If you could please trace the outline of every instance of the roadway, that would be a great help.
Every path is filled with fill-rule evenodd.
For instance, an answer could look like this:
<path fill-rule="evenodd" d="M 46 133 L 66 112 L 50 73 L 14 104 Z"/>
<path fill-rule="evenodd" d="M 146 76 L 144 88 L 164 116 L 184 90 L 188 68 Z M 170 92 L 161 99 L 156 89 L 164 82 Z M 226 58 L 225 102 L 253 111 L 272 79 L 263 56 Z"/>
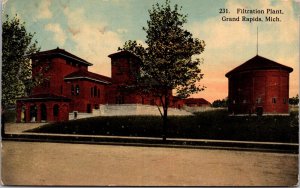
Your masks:
<path fill-rule="evenodd" d="M 289 186 L 296 185 L 298 181 L 298 154 L 276 153 L 250 151 L 203 149 L 148 147 L 106 145 L 58 143 L 31 142 L 2 141 L 2 165 L 1 172 L 2 182 L 6 185 L 46 185 L 77 186 L 92 185 L 96 186 L 103 185 L 128 186 Z"/>

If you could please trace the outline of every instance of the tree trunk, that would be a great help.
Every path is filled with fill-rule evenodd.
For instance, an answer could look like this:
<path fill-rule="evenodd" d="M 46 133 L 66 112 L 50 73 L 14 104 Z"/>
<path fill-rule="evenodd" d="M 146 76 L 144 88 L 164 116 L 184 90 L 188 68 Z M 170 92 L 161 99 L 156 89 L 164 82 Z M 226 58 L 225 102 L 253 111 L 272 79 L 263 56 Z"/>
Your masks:
<path fill-rule="evenodd" d="M 168 91 L 166 91 L 166 93 L 164 97 L 165 101 L 164 99 L 163 112 L 163 133 L 162 138 L 164 143 L 167 139 L 167 135 L 168 123 L 168 114 L 169 100 Z"/>
<path fill-rule="evenodd" d="M 168 119 L 168 113 L 167 115 L 168 110 L 169 109 L 165 108 L 163 110 L 164 114 L 163 112 L 163 132 L 162 136 L 163 142 L 165 142 L 167 137 L 167 133 Z"/>

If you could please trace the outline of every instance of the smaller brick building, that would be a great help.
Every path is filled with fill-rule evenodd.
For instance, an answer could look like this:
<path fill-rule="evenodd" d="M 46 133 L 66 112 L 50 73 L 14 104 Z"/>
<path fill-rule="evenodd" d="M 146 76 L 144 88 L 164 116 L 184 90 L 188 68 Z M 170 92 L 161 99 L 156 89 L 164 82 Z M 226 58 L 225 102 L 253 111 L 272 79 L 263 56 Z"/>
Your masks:
<path fill-rule="evenodd" d="M 185 105 L 191 107 L 210 107 L 211 105 L 211 103 L 206 100 L 202 98 L 188 98 L 186 99 L 185 100 Z"/>
<path fill-rule="evenodd" d="M 288 105 L 289 93 L 289 73 L 293 71 L 293 69 L 289 67 L 257 55 L 229 72 L 225 75 L 228 79 L 229 83 L 228 88 L 228 98 L 229 102 L 228 107 L 229 112 L 236 114 L 249 114 L 253 113 L 262 114 L 285 114 L 289 113 Z"/>

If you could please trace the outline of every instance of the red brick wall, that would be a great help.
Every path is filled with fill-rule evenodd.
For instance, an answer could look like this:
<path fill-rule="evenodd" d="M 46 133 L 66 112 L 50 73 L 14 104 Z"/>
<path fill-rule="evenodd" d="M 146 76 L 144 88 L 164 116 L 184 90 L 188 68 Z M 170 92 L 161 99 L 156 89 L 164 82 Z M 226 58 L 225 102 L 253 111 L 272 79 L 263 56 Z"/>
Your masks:
<path fill-rule="evenodd" d="M 58 95 L 64 95 L 64 94 L 68 89 L 66 84 L 64 81 L 64 77 L 67 75 L 80 69 L 86 69 L 87 71 L 87 67 L 82 65 L 80 66 L 81 67 L 68 64 L 66 60 L 61 58 L 53 58 L 49 59 L 40 59 L 40 62 L 36 63 L 38 65 L 33 68 L 33 77 L 40 71 L 41 67 L 41 66 L 46 67 L 46 66 L 50 66 L 48 71 L 44 73 L 44 78 L 48 78 L 49 80 L 49 85 L 45 87 L 43 84 L 33 89 L 32 93 L 33 95 L 38 94 L 45 94 L 50 93 Z M 36 59 L 31 60 L 34 62 L 35 60 Z M 48 62 L 50 63 L 45 63 Z"/>
<path fill-rule="evenodd" d="M 255 71 L 250 71 L 233 74 L 229 79 L 229 111 L 236 113 L 255 113 L 257 107 L 263 107 L 263 113 L 269 113 L 273 114 L 280 113 L 288 113 L 289 85 L 289 72 L 284 70 L 253 70 Z"/>
<path fill-rule="evenodd" d="M 114 84 L 125 84 L 123 83 L 129 84 L 134 83 L 135 78 L 135 74 L 138 74 L 139 72 L 137 64 L 138 60 L 138 59 L 132 56 L 123 56 L 119 57 L 113 57 L 111 60 L 111 65 L 112 79 Z"/>
<path fill-rule="evenodd" d="M 87 112 L 87 107 L 89 103 L 91 105 L 91 109 L 94 109 L 96 105 L 104 104 L 107 103 L 107 98 L 106 100 L 107 94 L 107 85 L 96 82 L 94 82 L 86 80 L 75 80 L 67 83 L 67 87 L 68 91 L 66 93 L 68 98 L 72 99 L 72 101 L 70 105 L 70 110 L 72 111 Z M 78 96 L 75 91 L 74 95 L 72 95 L 71 90 L 72 84 L 74 87 L 76 91 L 76 85 L 78 85 L 80 90 Z M 93 95 L 91 92 L 91 88 L 93 88 Z M 95 90 L 95 86 L 96 88 L 96 93 Z M 98 97 L 98 93 L 99 91 L 99 95 Z"/>

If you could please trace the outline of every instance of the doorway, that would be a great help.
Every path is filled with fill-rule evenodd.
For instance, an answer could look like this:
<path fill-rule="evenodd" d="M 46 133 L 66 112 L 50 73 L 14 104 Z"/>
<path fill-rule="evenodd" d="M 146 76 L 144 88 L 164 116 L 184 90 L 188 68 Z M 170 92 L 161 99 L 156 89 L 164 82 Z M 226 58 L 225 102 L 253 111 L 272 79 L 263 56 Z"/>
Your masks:
<path fill-rule="evenodd" d="M 45 104 L 44 103 L 40 105 L 42 106 L 40 107 L 41 109 L 41 121 L 45 122 L 46 120 L 47 122 L 47 109 Z"/>
<path fill-rule="evenodd" d="M 30 105 L 30 121 L 32 122 L 36 122 L 37 118 L 37 106 L 36 105 L 32 105 L 31 107 Z"/>

